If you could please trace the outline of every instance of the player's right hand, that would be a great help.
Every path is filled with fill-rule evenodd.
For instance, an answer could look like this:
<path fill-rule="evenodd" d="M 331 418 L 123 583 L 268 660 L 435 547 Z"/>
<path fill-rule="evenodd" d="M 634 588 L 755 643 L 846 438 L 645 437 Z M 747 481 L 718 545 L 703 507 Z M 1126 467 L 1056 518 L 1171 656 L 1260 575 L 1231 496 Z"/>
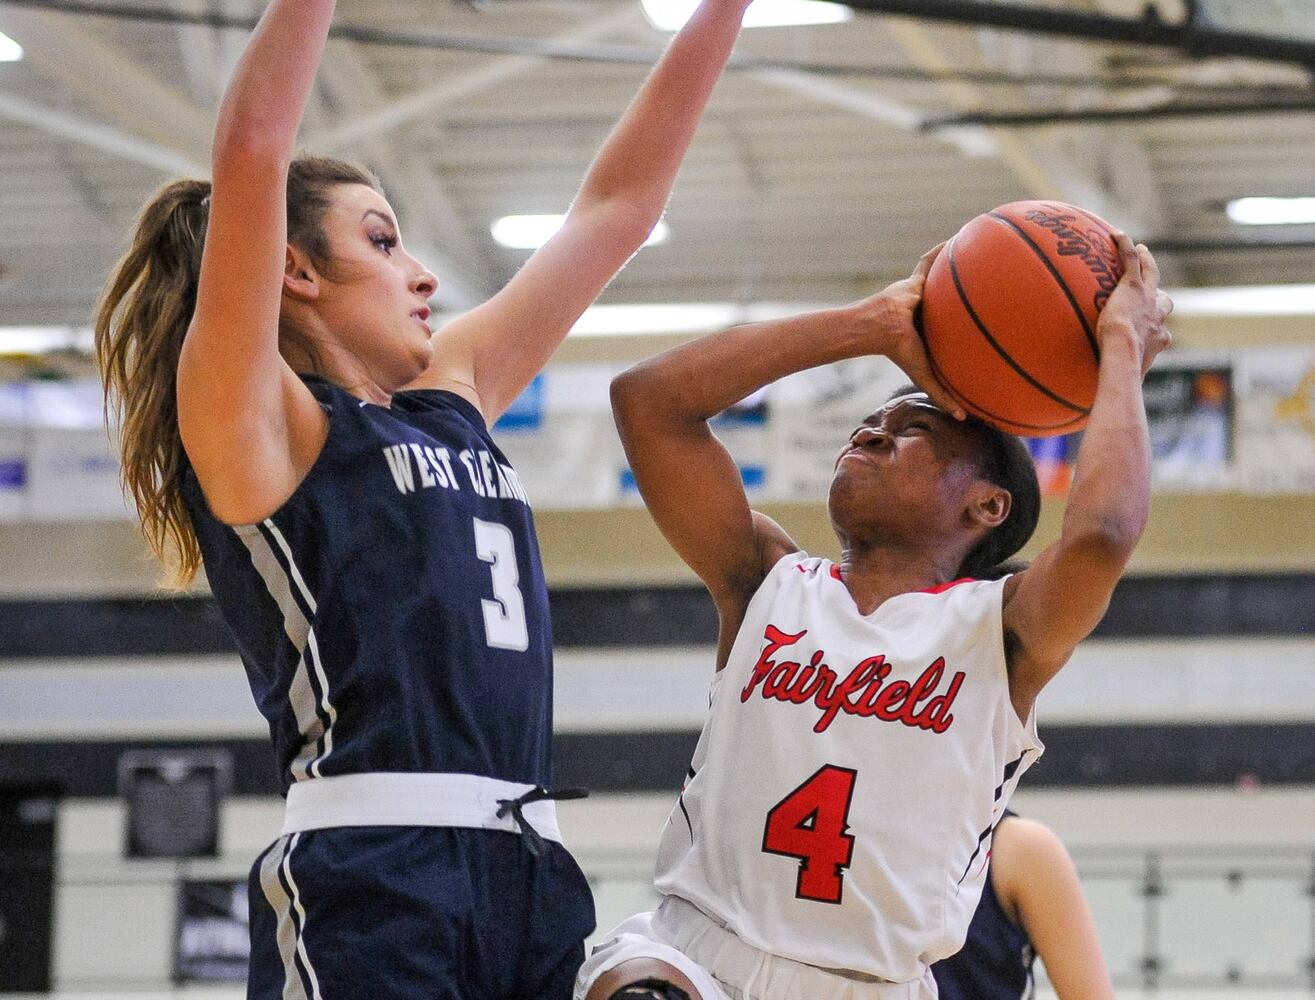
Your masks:
<path fill-rule="evenodd" d="M 926 253 L 908 278 L 898 281 L 855 305 L 873 353 L 886 356 L 898 366 L 918 388 L 926 392 L 936 405 L 959 420 L 965 419 L 966 412 L 936 376 L 916 321 L 926 279 L 935 260 L 946 244 L 941 243 Z"/>
<path fill-rule="evenodd" d="M 1102 344 L 1110 337 L 1130 337 L 1140 353 L 1142 374 L 1146 373 L 1158 354 L 1172 344 L 1172 337 L 1165 323 L 1173 308 L 1172 299 L 1159 287 L 1160 270 L 1151 252 L 1144 244 L 1135 244 L 1125 233 L 1114 233 L 1114 239 L 1123 264 L 1123 276 L 1101 312 L 1096 331 L 1097 341 Z"/>

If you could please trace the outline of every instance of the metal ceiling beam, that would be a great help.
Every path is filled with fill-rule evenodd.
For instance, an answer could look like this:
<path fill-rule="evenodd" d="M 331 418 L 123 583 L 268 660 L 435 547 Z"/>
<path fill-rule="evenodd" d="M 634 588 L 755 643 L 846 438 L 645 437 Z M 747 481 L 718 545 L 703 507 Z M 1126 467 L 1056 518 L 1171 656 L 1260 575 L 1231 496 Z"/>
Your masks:
<path fill-rule="evenodd" d="M 1138 185 L 1127 170 L 1099 169 L 1108 151 L 1096 147 L 1087 155 L 1074 150 L 1063 133 L 1027 134 L 999 127 L 988 129 L 1004 163 L 1011 169 L 1030 198 L 1058 200 L 1080 205 L 1102 216 L 1131 234 L 1138 235 L 1162 228 L 1167 223 L 1159 193 L 1150 182 Z M 915 64 L 935 70 L 949 65 L 949 60 L 938 44 L 935 35 L 924 25 L 902 20 L 885 26 Z M 964 82 L 942 85 L 952 103 L 965 110 L 978 110 L 988 101 L 985 92 Z M 1122 135 L 1123 152 L 1144 163 L 1145 155 L 1135 137 Z M 1181 265 L 1169 254 L 1162 254 L 1161 265 L 1170 279 L 1178 277 Z M 1080 70 L 1091 55 L 1065 53 L 1072 69 Z"/>
<path fill-rule="evenodd" d="M 922 131 L 933 132 L 943 129 L 958 129 L 970 126 L 1030 128 L 1060 124 L 1093 124 L 1209 117 L 1281 114 L 1315 114 L 1315 97 L 1306 100 L 1169 103 L 1152 107 L 1136 108 L 1045 109 L 1014 112 L 969 112 L 961 114 L 927 118 L 918 126 Z"/>
<path fill-rule="evenodd" d="M 1013 173 L 1029 197 L 1079 203 L 1100 214 L 1108 213 L 1108 196 L 1088 174 L 1053 145 L 1044 145 L 1003 129 L 994 129 L 989 133 L 998 151 L 998 155 Z M 944 69 L 950 62 L 931 32 L 923 25 L 908 21 L 890 23 L 886 28 L 914 64 L 930 70 Z M 981 89 L 964 82 L 942 84 L 941 88 L 954 106 L 973 111 L 983 106 L 987 98 Z"/>
<path fill-rule="evenodd" d="M 973 0 L 846 0 L 847 6 L 870 13 L 904 15 L 918 19 L 981 26 L 1089 40 L 1173 48 L 1194 56 L 1232 56 L 1298 64 L 1315 70 L 1315 41 L 1260 35 L 1216 29 L 1193 18 L 1181 24 L 1167 23 L 1154 14 L 1154 7 L 1141 19 L 1014 3 Z"/>
<path fill-rule="evenodd" d="M 0 118 L 11 120 L 169 174 L 203 175 L 208 171 L 198 162 L 173 149 L 158 145 L 135 135 L 0 91 Z"/>
<path fill-rule="evenodd" d="M 1137 89 L 1156 85 L 1171 86 L 1181 94 L 1253 94 L 1259 97 L 1304 96 L 1310 87 L 1275 83 L 1236 85 L 1200 84 L 1162 76 L 1097 73 L 1085 77 L 1060 73 L 1008 73 L 954 69 L 935 74 L 915 67 L 756 58 L 735 56 L 727 63 L 730 71 L 797 71 L 816 75 L 933 82 L 964 80 L 971 83 L 1021 87 L 1040 85 L 1086 87 L 1096 84 L 1112 90 Z M 340 21 L 331 28 L 331 37 L 373 45 L 495 55 L 524 56 L 536 59 L 642 65 L 654 64 L 661 52 L 649 46 L 592 44 L 574 38 L 572 31 L 555 38 L 485 36 L 380 28 Z M 216 29 L 226 43 L 237 37 L 241 42 L 258 21 L 249 4 L 233 0 L 217 0 L 222 10 L 218 12 L 196 6 L 203 0 L 167 0 L 170 8 L 67 0 L 0 0 L 0 5 L 45 10 L 111 19 Z"/>
<path fill-rule="evenodd" d="M 1135 238 L 1146 242 L 1148 233 L 1173 231 L 1173 221 L 1146 138 L 1139 129 L 1128 127 L 1118 127 L 1097 132 L 1089 129 L 1081 133 L 1090 157 L 1097 158 L 1101 165 L 1099 171 L 1116 202 L 1123 206 L 1142 228 L 1131 231 Z M 1193 277 L 1188 263 L 1166 241 L 1154 245 L 1165 284 L 1181 284 Z M 1143 107 L 1163 100 L 1161 93 L 1152 89 L 1140 94 L 1123 95 L 1124 106 L 1135 106 L 1138 97 Z M 1098 53 L 1087 47 L 1083 51 L 1088 69 L 1098 64 Z M 1108 13 L 1120 0 L 1097 0 L 1098 5 Z M 1026 40 L 1035 49 L 1040 40 L 1029 36 Z"/>
<path fill-rule="evenodd" d="M 361 144 L 361 151 L 376 170 L 405 227 L 404 235 L 410 251 L 430 268 L 439 280 L 436 297 L 444 309 L 461 311 L 472 308 L 489 298 L 501 284 L 485 251 L 467 235 L 467 228 L 441 178 L 404 148 L 375 134 Z M 336 104 L 348 115 L 368 114 L 389 104 L 379 81 L 354 43 L 333 39 L 328 45 L 320 67 L 320 78 Z"/>
<path fill-rule="evenodd" d="M 329 150 L 379 134 L 406 124 L 422 116 L 437 115 L 442 108 L 533 70 L 543 64 L 547 55 L 540 53 L 529 55 L 510 55 L 488 61 L 480 67 L 444 78 L 419 91 L 391 101 L 370 112 L 343 123 L 327 132 L 308 137 L 307 143 L 317 149 Z M 636 11 L 628 7 L 617 13 L 576 26 L 544 41 L 545 50 L 555 45 L 587 42 L 632 25 L 637 17 Z M 656 61 L 656 54 L 649 61 Z"/>
<path fill-rule="evenodd" d="M 908 105 L 878 93 L 861 89 L 853 85 L 793 70 L 754 70 L 750 75 L 759 82 L 798 94 L 821 103 L 845 109 L 870 120 L 908 132 L 920 130 L 921 113 Z M 969 126 L 960 129 L 936 130 L 933 135 L 958 149 L 963 155 L 971 157 L 999 157 L 1000 151 L 988 131 L 979 127 Z"/>
<path fill-rule="evenodd" d="M 170 85 L 147 71 L 141 63 L 103 40 L 78 19 L 34 10 L 19 10 L 0 5 L 0 30 L 23 45 L 26 62 L 40 74 L 61 84 L 107 122 L 160 148 L 176 151 L 179 156 L 195 162 L 208 163 L 212 129 L 211 116 Z"/>
<path fill-rule="evenodd" d="M 200 106 L 210 108 L 217 106 L 220 91 L 219 66 L 216 54 L 216 34 L 215 29 L 181 21 L 174 27 L 193 100 Z M 191 14 L 203 13 L 206 9 L 207 0 L 168 0 L 170 9 L 180 13 Z"/>
<path fill-rule="evenodd" d="M 1206 253 L 1247 253 L 1315 250 L 1315 238 L 1255 239 L 1240 237 L 1202 237 L 1167 236 L 1148 239 L 1147 243 L 1158 252 L 1201 254 Z"/>

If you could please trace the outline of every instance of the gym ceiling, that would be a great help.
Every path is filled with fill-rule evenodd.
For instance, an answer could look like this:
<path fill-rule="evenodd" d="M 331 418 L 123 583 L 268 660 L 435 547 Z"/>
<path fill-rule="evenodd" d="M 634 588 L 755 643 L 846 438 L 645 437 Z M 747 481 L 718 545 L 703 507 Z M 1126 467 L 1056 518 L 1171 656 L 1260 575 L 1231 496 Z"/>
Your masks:
<path fill-rule="evenodd" d="M 1238 197 L 1315 195 L 1315 14 L 1308 0 L 1161 0 L 1071 0 L 1035 5 L 964 0 L 860 0 L 843 24 L 747 29 L 681 174 L 668 214 L 669 240 L 643 251 L 605 293 L 604 302 L 841 302 L 906 273 L 921 252 L 982 210 L 1021 198 L 1065 199 L 1097 211 L 1159 249 L 1170 283 L 1179 287 L 1315 282 L 1315 226 L 1242 227 L 1224 209 Z M 637 0 L 340 0 L 337 27 L 302 134 L 307 149 L 362 160 L 378 172 L 401 217 L 404 239 L 440 276 L 439 306 L 456 311 L 482 299 L 508 279 L 528 253 L 498 247 L 488 229 L 500 215 L 564 211 L 592 154 L 667 37 L 648 23 Z M 86 325 L 98 289 L 145 198 L 171 175 L 205 172 L 213 114 L 223 81 L 262 5 L 251 0 L 154 0 L 130 3 L 0 0 L 0 29 L 24 48 L 22 60 L 0 63 L 0 326 Z"/>

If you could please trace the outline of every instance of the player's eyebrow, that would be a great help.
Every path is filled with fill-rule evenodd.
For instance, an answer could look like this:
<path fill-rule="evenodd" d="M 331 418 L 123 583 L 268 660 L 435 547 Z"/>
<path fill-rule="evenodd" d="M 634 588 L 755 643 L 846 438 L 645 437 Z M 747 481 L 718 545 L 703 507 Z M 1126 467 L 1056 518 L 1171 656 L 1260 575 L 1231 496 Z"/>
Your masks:
<path fill-rule="evenodd" d="M 372 215 L 376 216 L 390 226 L 396 228 L 396 222 L 391 217 L 379 210 L 374 208 L 369 208 L 363 213 L 362 218 L 363 221 Z"/>

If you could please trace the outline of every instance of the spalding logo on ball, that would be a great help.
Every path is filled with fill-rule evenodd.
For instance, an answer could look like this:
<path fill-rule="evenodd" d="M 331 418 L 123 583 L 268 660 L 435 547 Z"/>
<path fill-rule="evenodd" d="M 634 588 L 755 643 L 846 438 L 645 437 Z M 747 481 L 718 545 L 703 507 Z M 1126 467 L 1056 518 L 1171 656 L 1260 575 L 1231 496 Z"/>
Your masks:
<path fill-rule="evenodd" d="M 1083 428 L 1096 393 L 1099 353 L 1095 332 L 1098 315 L 1122 276 L 1122 264 L 1108 222 L 1068 203 L 1020 200 L 980 216 L 965 225 L 936 259 L 925 283 L 921 322 L 928 353 L 938 378 L 969 412 L 1008 432 L 1025 436 L 1052 436 Z"/>

